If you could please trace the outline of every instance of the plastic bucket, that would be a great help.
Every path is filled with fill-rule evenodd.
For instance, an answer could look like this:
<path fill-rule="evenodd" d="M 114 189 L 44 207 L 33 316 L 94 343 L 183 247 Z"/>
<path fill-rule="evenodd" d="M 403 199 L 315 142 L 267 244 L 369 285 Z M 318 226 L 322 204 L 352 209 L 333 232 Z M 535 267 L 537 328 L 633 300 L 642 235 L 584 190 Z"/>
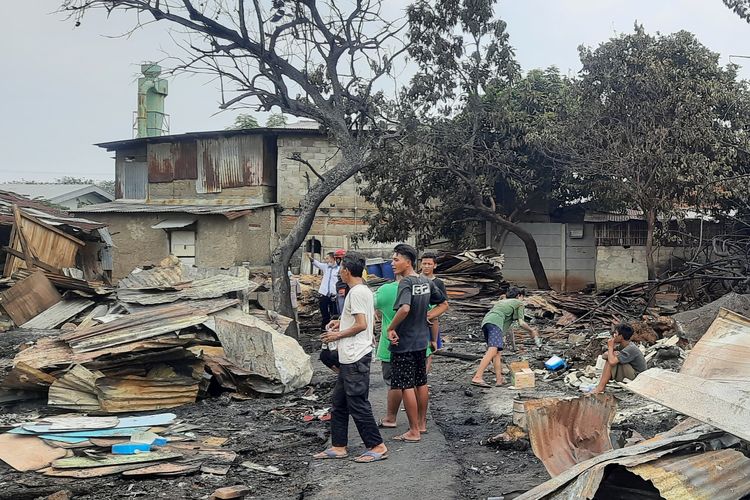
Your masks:
<path fill-rule="evenodd" d="M 388 279 L 395 279 L 395 276 L 392 265 L 390 262 L 385 262 L 380 264 L 381 269 L 382 273 L 380 276 L 383 278 Z"/>

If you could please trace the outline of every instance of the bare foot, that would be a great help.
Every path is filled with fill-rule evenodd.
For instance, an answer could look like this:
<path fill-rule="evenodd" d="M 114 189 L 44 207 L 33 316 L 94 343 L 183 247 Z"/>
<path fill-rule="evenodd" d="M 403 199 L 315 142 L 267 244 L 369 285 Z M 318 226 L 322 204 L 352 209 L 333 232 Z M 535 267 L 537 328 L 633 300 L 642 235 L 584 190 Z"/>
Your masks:
<path fill-rule="evenodd" d="M 604 393 L 605 388 L 600 388 L 598 387 L 589 392 L 591 393 L 589 394 L 599 394 Z"/>
<path fill-rule="evenodd" d="M 474 378 L 471 380 L 471 384 L 476 386 L 488 388 L 491 386 L 482 379 L 478 379 Z"/>
<path fill-rule="evenodd" d="M 504 385 L 505 383 L 504 377 L 502 377 L 496 380 L 496 386 L 499 386 L 497 387 Z"/>
<path fill-rule="evenodd" d="M 383 428 L 395 428 L 397 427 L 397 423 L 384 419 L 386 418 L 381 418 L 378 422 L 378 427 Z"/>

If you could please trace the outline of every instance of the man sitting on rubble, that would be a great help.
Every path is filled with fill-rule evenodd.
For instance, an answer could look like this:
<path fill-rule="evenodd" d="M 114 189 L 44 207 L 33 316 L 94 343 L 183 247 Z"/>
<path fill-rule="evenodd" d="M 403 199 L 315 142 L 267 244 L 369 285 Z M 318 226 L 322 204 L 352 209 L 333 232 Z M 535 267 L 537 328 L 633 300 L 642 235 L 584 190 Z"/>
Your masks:
<path fill-rule="evenodd" d="M 607 353 L 601 356 L 606 361 L 600 381 L 597 387 L 590 392 L 596 394 L 604 392 L 607 384 L 611 379 L 621 383 L 624 379 L 634 380 L 638 374 L 646 370 L 646 362 L 644 357 L 638 346 L 631 342 L 630 340 L 634 332 L 632 326 L 626 323 L 622 323 L 616 326 L 615 330 L 607 343 Z M 619 345 L 620 349 L 616 351 L 614 347 Z"/>

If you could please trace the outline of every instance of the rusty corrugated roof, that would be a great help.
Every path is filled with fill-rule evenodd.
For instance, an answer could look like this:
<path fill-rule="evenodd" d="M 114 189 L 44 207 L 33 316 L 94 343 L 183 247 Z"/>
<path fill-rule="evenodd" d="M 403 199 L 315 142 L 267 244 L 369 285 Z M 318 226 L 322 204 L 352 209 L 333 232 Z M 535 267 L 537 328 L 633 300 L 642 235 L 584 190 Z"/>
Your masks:
<path fill-rule="evenodd" d="M 524 406 L 529 437 L 534 453 L 544 464 L 550 475 L 555 476 L 577 464 L 612 449 L 609 433 L 616 409 L 616 402 L 613 396 L 605 394 L 599 394 L 572 398 L 548 398 L 526 401 Z"/>
<path fill-rule="evenodd" d="M 275 206 L 277 203 L 211 204 L 199 204 L 197 200 L 165 200 L 161 203 L 152 202 L 148 203 L 117 200 L 117 201 L 93 205 L 74 210 L 75 213 L 184 213 L 198 215 L 222 215 L 231 220 L 260 209 Z"/>
<path fill-rule="evenodd" d="M 23 212 L 39 219 L 46 223 L 56 226 L 65 226 L 88 233 L 92 232 L 100 228 L 106 227 L 106 224 L 86 219 L 72 217 L 68 212 L 51 207 L 42 203 L 14 193 L 4 191 L 0 191 L 0 224 L 4 224 L 9 225 L 14 223 L 12 208 L 14 204 L 23 210 Z"/>

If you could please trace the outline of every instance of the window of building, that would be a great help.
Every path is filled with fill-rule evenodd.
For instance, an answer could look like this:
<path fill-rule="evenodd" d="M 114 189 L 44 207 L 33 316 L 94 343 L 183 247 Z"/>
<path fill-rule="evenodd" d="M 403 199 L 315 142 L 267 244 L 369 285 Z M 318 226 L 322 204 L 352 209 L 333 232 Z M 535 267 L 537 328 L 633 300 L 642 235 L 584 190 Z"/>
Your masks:
<path fill-rule="evenodd" d="M 645 221 L 628 221 L 626 222 L 614 222 L 600 223 L 595 225 L 595 240 L 597 246 L 646 246 L 647 228 Z"/>

